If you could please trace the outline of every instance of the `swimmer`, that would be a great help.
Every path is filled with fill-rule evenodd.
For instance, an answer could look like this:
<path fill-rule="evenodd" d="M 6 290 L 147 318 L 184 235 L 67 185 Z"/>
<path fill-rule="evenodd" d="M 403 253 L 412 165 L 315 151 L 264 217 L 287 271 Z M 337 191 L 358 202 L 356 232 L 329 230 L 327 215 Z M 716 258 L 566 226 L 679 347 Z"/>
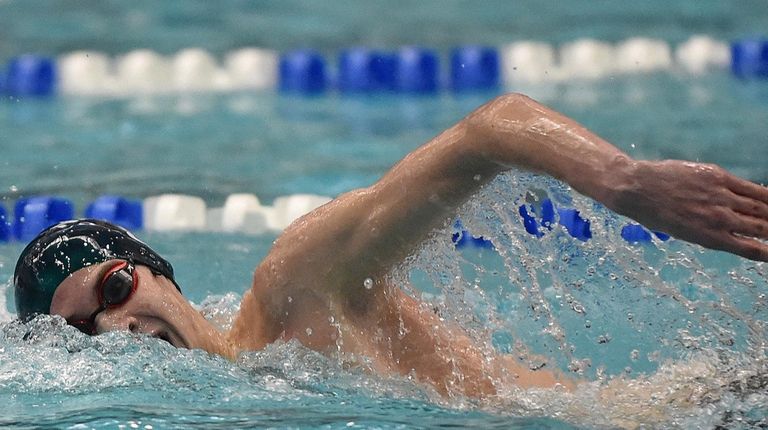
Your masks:
<path fill-rule="evenodd" d="M 633 159 L 572 120 L 524 96 L 512 93 L 494 99 L 404 158 L 371 187 L 346 193 L 294 222 L 278 238 L 266 257 L 254 270 L 252 287 L 245 294 L 231 330 L 222 334 L 182 297 L 170 264 L 127 231 L 106 223 L 90 220 L 69 221 L 46 230 L 25 248 L 16 266 L 14 281 L 18 317 L 26 321 L 38 314 L 58 315 L 88 335 L 121 329 L 157 337 L 183 348 L 197 348 L 235 360 L 241 352 L 261 349 L 272 342 L 295 340 L 314 350 L 359 360 L 375 372 L 411 376 L 445 395 L 493 396 L 501 383 L 524 387 L 573 387 L 574 379 L 549 368 L 533 370 L 509 355 L 491 353 L 456 326 L 442 321 L 431 309 L 389 282 L 387 274 L 416 250 L 432 231 L 449 223 L 458 207 L 498 174 L 514 167 L 544 173 L 570 184 L 577 191 L 650 228 L 710 248 L 726 251 L 754 260 L 768 261 L 768 198 L 767 188 L 738 178 L 713 165 L 681 161 L 642 161 Z"/>

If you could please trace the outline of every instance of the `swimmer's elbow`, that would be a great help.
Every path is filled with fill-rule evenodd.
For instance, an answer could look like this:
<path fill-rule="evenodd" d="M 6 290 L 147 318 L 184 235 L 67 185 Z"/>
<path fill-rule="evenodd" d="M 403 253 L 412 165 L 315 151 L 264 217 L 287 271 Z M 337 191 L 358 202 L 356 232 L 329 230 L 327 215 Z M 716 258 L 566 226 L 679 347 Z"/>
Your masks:
<path fill-rule="evenodd" d="M 482 106 L 465 118 L 462 125 L 465 131 L 466 141 L 474 152 L 483 159 L 503 168 L 509 167 L 510 158 L 514 159 L 516 154 L 522 150 L 522 146 L 515 144 L 522 141 L 521 137 L 525 131 L 526 124 L 533 118 L 540 116 L 545 111 L 543 106 L 527 96 L 519 93 L 509 93 L 497 97 Z"/>
<path fill-rule="evenodd" d="M 493 125 L 499 121 L 513 121 L 518 118 L 528 116 L 533 112 L 537 111 L 542 105 L 524 94 L 518 93 L 509 93 L 498 96 L 479 108 L 470 116 L 477 119 L 486 125 Z"/>
<path fill-rule="evenodd" d="M 511 92 L 513 93 L 508 93 L 498 96 L 488 103 L 491 104 L 495 104 L 509 106 L 509 105 L 516 106 L 527 106 L 535 102 L 533 99 L 526 95 L 519 93 Z"/>

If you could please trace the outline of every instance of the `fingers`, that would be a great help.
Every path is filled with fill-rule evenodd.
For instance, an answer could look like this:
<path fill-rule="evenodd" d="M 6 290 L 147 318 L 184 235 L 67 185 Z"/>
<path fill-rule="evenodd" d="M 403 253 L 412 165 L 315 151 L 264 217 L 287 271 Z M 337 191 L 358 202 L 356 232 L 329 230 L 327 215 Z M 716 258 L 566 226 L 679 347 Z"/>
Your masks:
<path fill-rule="evenodd" d="M 752 260 L 759 261 L 768 261 L 768 245 L 755 239 L 737 236 L 738 235 L 731 235 L 730 245 L 734 248 L 728 251 Z"/>
<path fill-rule="evenodd" d="M 733 176 L 731 176 L 727 185 L 729 189 L 735 193 L 758 201 L 768 205 L 768 188 Z"/>
<path fill-rule="evenodd" d="M 709 213 L 707 225 L 698 235 L 687 238 L 708 248 L 729 252 L 752 260 L 763 261 L 768 261 L 768 244 L 760 240 L 768 238 L 768 219 L 749 216 L 721 206 L 717 211 Z M 685 239 L 684 234 L 680 237 Z"/>
<path fill-rule="evenodd" d="M 696 242 L 707 248 L 725 251 L 751 260 L 760 261 L 768 261 L 768 245 L 756 239 L 741 236 L 723 231 L 718 232 L 711 232 Z"/>
<path fill-rule="evenodd" d="M 762 202 L 751 198 L 743 197 L 735 194 L 732 198 L 732 209 L 738 213 L 759 219 L 768 220 L 768 204 Z"/>
<path fill-rule="evenodd" d="M 732 233 L 736 233 L 741 235 L 755 238 L 768 239 L 768 220 L 745 215 L 734 214 L 735 217 L 732 223 Z"/>

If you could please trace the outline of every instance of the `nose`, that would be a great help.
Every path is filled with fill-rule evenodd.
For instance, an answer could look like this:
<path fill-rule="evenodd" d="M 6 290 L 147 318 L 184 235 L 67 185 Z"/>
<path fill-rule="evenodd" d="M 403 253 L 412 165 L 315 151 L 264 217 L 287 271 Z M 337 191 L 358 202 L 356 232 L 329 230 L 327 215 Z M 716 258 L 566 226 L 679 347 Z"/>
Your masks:
<path fill-rule="evenodd" d="M 128 331 L 134 333 L 138 333 L 140 330 L 139 321 L 135 317 L 121 313 L 115 313 L 101 312 L 96 319 L 96 325 L 97 333 L 99 334 L 110 331 Z"/>

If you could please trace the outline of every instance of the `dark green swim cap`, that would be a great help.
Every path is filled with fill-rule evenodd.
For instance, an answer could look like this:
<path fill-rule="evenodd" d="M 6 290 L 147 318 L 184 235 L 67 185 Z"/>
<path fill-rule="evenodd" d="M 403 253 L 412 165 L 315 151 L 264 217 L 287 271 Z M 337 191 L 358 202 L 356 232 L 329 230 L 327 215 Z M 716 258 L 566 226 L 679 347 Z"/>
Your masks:
<path fill-rule="evenodd" d="M 45 230 L 26 246 L 19 258 L 14 272 L 15 300 L 18 317 L 23 321 L 27 321 L 37 314 L 49 314 L 54 293 L 60 284 L 71 274 L 82 268 L 114 259 L 123 259 L 138 265 L 145 265 L 155 274 L 164 276 L 175 284 L 178 289 L 171 264 L 128 231 L 120 227 L 104 221 L 88 219 L 61 222 Z"/>

